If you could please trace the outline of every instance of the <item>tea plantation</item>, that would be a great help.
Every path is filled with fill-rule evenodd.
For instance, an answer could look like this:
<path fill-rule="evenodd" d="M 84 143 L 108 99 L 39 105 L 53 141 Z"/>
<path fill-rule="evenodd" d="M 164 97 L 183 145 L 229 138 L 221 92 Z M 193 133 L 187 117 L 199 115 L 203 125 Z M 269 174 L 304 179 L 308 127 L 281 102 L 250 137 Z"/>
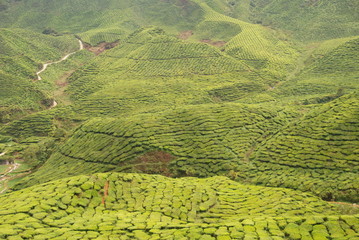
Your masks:
<path fill-rule="evenodd" d="M 277 239 L 320 239 L 324 237 L 354 239 L 359 236 L 358 216 L 341 215 L 337 208 L 332 206 L 316 197 L 290 190 L 241 185 L 224 177 L 214 177 L 206 179 L 190 178 L 173 179 L 155 175 L 109 173 L 63 179 L 5 195 L 0 198 L 3 204 L 0 208 L 1 224 L 1 236 L 10 239 L 50 239 L 118 239 L 249 239 L 272 238 Z"/>
<path fill-rule="evenodd" d="M 0 29 L 0 76 L 1 82 L 0 103 L 0 122 L 6 122 L 31 111 L 45 109 L 51 105 L 52 101 L 50 93 L 41 88 L 42 83 L 32 81 L 37 78 L 35 73 L 41 68 L 42 63 L 60 59 L 63 54 L 73 51 L 77 48 L 76 41 L 72 36 L 53 37 L 35 33 L 26 30 L 18 29 Z"/>
<path fill-rule="evenodd" d="M 312 0 L 273 1 L 253 0 L 124 0 L 120 1 L 110 0 L 0 0 L 0 163 L 10 163 L 0 166 L 0 239 L 258 239 L 359 240 L 359 6 L 355 0 L 332 1 Z"/>

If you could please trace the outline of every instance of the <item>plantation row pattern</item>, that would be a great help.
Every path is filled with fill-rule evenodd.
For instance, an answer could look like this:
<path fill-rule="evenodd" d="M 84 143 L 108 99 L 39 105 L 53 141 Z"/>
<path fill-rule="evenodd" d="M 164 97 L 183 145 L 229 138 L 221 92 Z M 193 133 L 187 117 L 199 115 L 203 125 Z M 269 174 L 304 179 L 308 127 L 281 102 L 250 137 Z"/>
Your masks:
<path fill-rule="evenodd" d="M 185 239 L 258 239 L 262 238 L 289 239 L 355 239 L 359 233 L 358 225 L 359 219 L 357 215 L 340 215 L 336 208 L 314 196 L 290 190 L 241 185 L 224 177 L 214 177 L 206 179 L 190 178 L 173 179 L 154 175 L 110 173 L 105 173 L 89 176 L 80 176 L 60 180 L 22 190 L 0 197 L 3 203 L 0 208 L 1 224 L 0 236 L 6 238 L 61 239 L 67 238 L 74 239 Z"/>

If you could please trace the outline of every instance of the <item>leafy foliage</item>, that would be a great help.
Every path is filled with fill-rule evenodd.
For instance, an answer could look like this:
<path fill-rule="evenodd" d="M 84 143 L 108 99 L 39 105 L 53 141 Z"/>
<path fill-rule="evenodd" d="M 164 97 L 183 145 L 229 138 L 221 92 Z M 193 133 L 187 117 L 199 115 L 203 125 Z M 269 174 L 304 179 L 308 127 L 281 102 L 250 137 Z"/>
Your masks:
<path fill-rule="evenodd" d="M 93 238 L 121 236 L 121 239 L 140 239 L 167 238 L 180 239 L 186 237 L 192 239 L 236 239 L 246 237 L 267 237 L 271 236 L 297 238 L 304 236 L 315 238 L 320 234 L 332 237 L 358 237 L 358 216 L 340 215 L 336 208 L 311 195 L 288 190 L 241 185 L 224 177 L 214 177 L 206 179 L 190 178 L 173 179 L 154 175 L 107 173 L 63 179 L 5 195 L 0 198 L 2 204 L 0 208 L 1 234 L 2 238 L 10 238 L 17 235 L 23 238 L 42 238 L 61 239 L 76 236 L 80 238 Z M 334 214 L 327 218 L 326 214 Z"/>
<path fill-rule="evenodd" d="M 1 138 L 0 152 L 7 152 L 6 159 L 23 158 L 25 162 L 14 175 L 36 166 L 28 176 L 8 181 L 11 193 L 0 196 L 0 238 L 9 239 L 197 239 L 357 239 L 359 220 L 353 204 L 338 207 L 320 200 L 359 202 L 358 164 L 359 126 L 358 76 L 359 62 L 357 4 L 352 0 L 339 1 L 185 0 L 122 0 L 50 1 L 46 0 L 0 1 L 0 26 L 9 28 L 0 29 L 0 79 L 2 88 L 0 94 L 0 118 L 5 124 L 0 127 Z M 91 51 L 99 43 L 104 48 L 94 54 L 85 50 L 60 63 L 52 64 L 42 75 L 42 81 L 33 81 L 41 64 L 59 59 L 67 53 L 78 49 L 77 36 Z M 37 32 L 19 29 L 15 27 L 29 28 Z"/>
<path fill-rule="evenodd" d="M 34 33 L 30 31 L 17 29 L 0 29 L 0 79 L 2 91 L 0 93 L 0 122 L 7 122 L 17 116 L 29 111 L 40 110 L 50 106 L 52 102 L 48 93 L 40 88 L 41 83 L 32 81 L 36 78 L 35 72 L 40 68 L 40 64 L 47 61 L 58 60 L 64 53 L 72 51 L 77 47 L 75 40 L 69 36 L 55 37 Z"/>

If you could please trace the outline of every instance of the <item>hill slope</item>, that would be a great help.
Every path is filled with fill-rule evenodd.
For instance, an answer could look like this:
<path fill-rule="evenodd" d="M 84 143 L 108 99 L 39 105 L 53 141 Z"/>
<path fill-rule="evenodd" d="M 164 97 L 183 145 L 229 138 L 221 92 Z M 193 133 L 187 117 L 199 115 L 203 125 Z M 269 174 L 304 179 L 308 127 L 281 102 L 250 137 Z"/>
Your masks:
<path fill-rule="evenodd" d="M 2 89 L 0 96 L 0 121 L 4 122 L 13 118 L 13 114 L 20 112 L 31 110 L 39 110 L 48 107 L 52 104 L 52 100 L 48 93 L 43 90 L 42 83 L 33 81 L 37 78 L 36 73 L 41 67 L 43 63 L 60 59 L 63 55 L 76 50 L 78 46 L 75 39 L 69 36 L 56 37 L 43 35 L 20 29 L 0 29 L 0 78 Z"/>
<path fill-rule="evenodd" d="M 55 100 L 61 100 L 56 108 L 35 113 L 1 127 L 0 132 L 16 138 L 3 151 L 10 149 L 9 158 L 37 159 L 39 165 L 13 189 L 19 189 L 67 177 L 102 172 L 129 172 L 152 173 L 175 177 L 191 176 L 202 177 L 225 175 L 242 182 L 310 191 L 326 200 L 336 199 L 358 202 L 358 161 L 356 147 L 358 143 L 358 42 L 356 5 L 350 0 L 341 2 L 307 1 L 245 1 L 199 0 L 133 1 L 93 0 L 81 1 L 24 0 L 20 1 L 0 1 L 0 27 L 22 27 L 54 35 L 70 32 L 86 42 L 85 46 L 92 51 L 97 48 L 96 55 L 90 56 L 82 52 L 75 66 L 54 65 L 44 73 L 46 81 L 31 82 L 39 63 L 55 59 L 76 43 L 76 38 L 48 36 L 24 30 L 3 29 L 3 58 L 2 80 L 6 89 L 1 99 L 6 107 L 14 102 L 23 109 L 34 111 L 47 107 Z M 328 29 L 328 24 L 347 27 L 345 31 Z M 336 13 L 338 22 L 333 23 L 333 17 L 327 13 L 330 8 Z M 315 43 L 306 41 L 329 39 L 335 35 L 335 39 Z M 317 22 L 312 25 L 309 19 L 318 14 Z M 291 15 L 296 21 L 284 21 Z M 5 108 L 3 118 L 10 119 Z M 51 142 L 49 149 L 43 142 Z M 20 101 L 30 91 L 30 96 Z M 57 88 L 50 88 L 56 82 Z"/>
<path fill-rule="evenodd" d="M 359 31 L 358 18 L 359 6 L 358 2 L 354 0 L 334 1 L 310 0 L 303 1 L 299 0 L 293 0 L 289 2 L 284 0 L 272 1 L 263 0 L 241 1 L 231 1 L 227 4 L 219 0 L 207 1 L 219 11 L 226 14 L 246 21 L 250 21 L 261 24 L 289 31 L 295 38 L 306 41 L 316 41 L 349 36 L 358 35 Z"/>

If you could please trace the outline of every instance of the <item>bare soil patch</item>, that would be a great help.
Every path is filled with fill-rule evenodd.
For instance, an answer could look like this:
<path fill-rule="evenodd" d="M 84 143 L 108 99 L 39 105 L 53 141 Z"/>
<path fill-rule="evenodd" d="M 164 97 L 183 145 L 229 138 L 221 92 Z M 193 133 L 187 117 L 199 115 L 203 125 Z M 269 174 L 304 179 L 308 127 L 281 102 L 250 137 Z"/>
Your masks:
<path fill-rule="evenodd" d="M 228 42 L 222 41 L 215 41 L 208 39 L 202 39 L 204 40 L 200 40 L 200 42 L 206 43 L 213 46 L 218 47 L 222 47 Z"/>
<path fill-rule="evenodd" d="M 189 30 L 188 31 L 184 31 L 179 34 L 178 37 L 179 38 L 183 40 L 187 40 L 189 38 L 193 35 L 193 31 Z"/>
<path fill-rule="evenodd" d="M 154 174 L 160 174 L 169 177 L 172 175 L 169 166 L 170 163 L 175 157 L 169 153 L 168 153 L 164 151 L 152 151 L 144 154 L 136 158 L 133 163 L 135 164 L 135 169 L 145 173 Z"/>
<path fill-rule="evenodd" d="M 343 205 L 350 206 L 355 208 L 359 208 L 359 205 L 354 203 L 340 202 L 330 201 L 328 202 L 334 204 Z"/>
<path fill-rule="evenodd" d="M 98 55 L 105 51 L 106 50 L 116 47 L 118 44 L 119 46 L 119 41 L 114 41 L 116 42 L 107 43 L 109 42 L 102 42 L 95 46 L 93 46 L 87 43 L 84 43 L 84 48 L 91 52 L 92 52 L 97 55 Z"/>
<path fill-rule="evenodd" d="M 71 70 L 69 71 L 64 73 L 55 83 L 58 87 L 65 87 L 69 84 L 67 80 L 72 74 L 74 71 L 75 73 L 75 70 Z"/>
<path fill-rule="evenodd" d="M 105 185 L 104 186 L 102 199 L 102 203 L 106 209 L 106 198 L 108 197 L 109 185 L 109 181 L 106 181 Z"/>

